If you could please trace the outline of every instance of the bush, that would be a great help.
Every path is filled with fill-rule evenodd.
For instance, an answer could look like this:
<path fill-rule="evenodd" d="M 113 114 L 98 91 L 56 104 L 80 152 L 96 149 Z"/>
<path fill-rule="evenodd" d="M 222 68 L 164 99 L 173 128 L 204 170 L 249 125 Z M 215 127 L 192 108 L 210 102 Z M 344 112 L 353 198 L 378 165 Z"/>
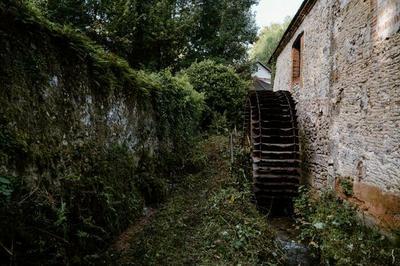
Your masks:
<path fill-rule="evenodd" d="M 220 64 L 218 64 L 210 60 L 206 60 L 201 62 L 193 64 L 183 72 L 188 75 L 189 79 L 195 90 L 205 94 L 206 109 L 204 113 L 202 122 L 203 128 L 207 128 L 212 124 L 214 119 L 220 119 L 222 115 L 226 115 L 230 128 L 236 125 L 240 125 L 245 96 L 247 91 L 247 83 L 236 74 L 233 68 Z"/>
<path fill-rule="evenodd" d="M 172 178 L 176 176 L 180 177 L 185 172 L 196 167 L 192 163 L 192 153 L 196 151 L 195 144 L 199 135 L 199 128 L 201 116 L 204 108 L 204 96 L 193 89 L 186 76 L 174 77 L 168 70 L 160 73 L 152 75 L 158 83 L 155 89 L 151 92 L 156 115 L 157 136 L 160 141 L 160 160 L 161 164 L 157 169 Z"/>
<path fill-rule="evenodd" d="M 313 251 L 315 256 L 320 255 L 322 265 L 396 265 L 400 259 L 400 248 L 390 243 L 390 241 L 376 230 L 368 227 L 362 223 L 357 215 L 355 208 L 348 203 L 336 197 L 333 192 L 325 192 L 316 199 L 308 190 L 303 187 L 300 195 L 295 202 L 295 209 L 297 217 L 297 221 L 300 225 L 301 229 L 301 238 L 308 242 Z"/>

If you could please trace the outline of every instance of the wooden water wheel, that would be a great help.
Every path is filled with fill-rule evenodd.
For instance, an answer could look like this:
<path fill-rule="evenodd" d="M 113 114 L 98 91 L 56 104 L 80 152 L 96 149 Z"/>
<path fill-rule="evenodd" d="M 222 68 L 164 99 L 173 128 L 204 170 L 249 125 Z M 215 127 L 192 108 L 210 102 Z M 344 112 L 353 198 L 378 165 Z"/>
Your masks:
<path fill-rule="evenodd" d="M 252 169 L 254 198 L 258 207 L 265 208 L 270 210 L 274 208 L 279 212 L 291 205 L 291 199 L 297 195 L 300 177 L 300 161 L 297 119 L 296 115 L 295 104 L 289 92 L 285 91 L 251 91 L 248 96 L 246 103 L 245 114 L 245 141 L 251 150 Z"/>

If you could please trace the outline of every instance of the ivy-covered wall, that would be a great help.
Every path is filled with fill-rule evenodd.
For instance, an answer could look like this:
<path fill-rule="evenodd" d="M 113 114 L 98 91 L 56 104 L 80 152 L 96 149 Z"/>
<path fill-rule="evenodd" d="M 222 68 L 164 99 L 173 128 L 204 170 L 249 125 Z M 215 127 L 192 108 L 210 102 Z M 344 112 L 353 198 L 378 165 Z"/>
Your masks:
<path fill-rule="evenodd" d="M 202 95 L 195 92 L 184 77 L 176 78 L 167 72 L 154 74 L 131 70 L 126 62 L 94 45 L 89 39 L 67 28 L 61 28 L 45 20 L 23 5 L 0 4 L 0 243 L 0 261 L 12 261 L 27 264 L 77 264 L 94 262 L 114 237 L 143 212 L 143 206 L 159 201 L 163 196 L 171 179 L 179 174 L 170 170 L 191 168 L 187 159 L 191 151 L 203 103 Z"/>

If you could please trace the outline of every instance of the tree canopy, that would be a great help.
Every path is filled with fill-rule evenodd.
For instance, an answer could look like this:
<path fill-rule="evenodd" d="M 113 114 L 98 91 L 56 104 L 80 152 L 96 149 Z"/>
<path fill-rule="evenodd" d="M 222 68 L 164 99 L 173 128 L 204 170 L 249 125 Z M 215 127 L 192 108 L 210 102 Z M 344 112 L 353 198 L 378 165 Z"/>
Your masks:
<path fill-rule="evenodd" d="M 270 25 L 263 28 L 260 33 L 256 42 L 253 47 L 251 51 L 250 57 L 255 60 L 262 61 L 260 62 L 266 63 L 272 55 L 275 49 L 283 35 L 289 24 L 291 20 L 291 17 L 286 17 L 284 23 L 280 24 L 276 23 Z"/>
<path fill-rule="evenodd" d="M 71 26 L 80 30 L 110 50 L 126 58 L 133 67 L 143 67 L 157 70 L 169 67 L 176 69 L 188 66 L 197 59 L 211 58 L 216 61 L 229 64 L 241 62 L 245 59 L 248 45 L 255 40 L 257 31 L 250 7 L 258 2 L 258 0 L 145 0 L 26 0 L 38 6 L 45 16 L 54 22 Z"/>

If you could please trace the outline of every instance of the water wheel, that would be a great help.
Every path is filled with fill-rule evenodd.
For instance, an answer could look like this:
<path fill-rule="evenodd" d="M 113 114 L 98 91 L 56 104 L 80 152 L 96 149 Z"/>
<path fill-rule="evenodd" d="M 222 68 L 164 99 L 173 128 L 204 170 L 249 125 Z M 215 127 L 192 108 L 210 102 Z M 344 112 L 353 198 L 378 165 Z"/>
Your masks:
<path fill-rule="evenodd" d="M 248 96 L 246 103 L 245 114 L 245 142 L 250 149 L 252 168 L 254 199 L 258 207 L 262 209 L 266 209 L 275 213 L 282 213 L 291 212 L 292 206 L 292 198 L 297 195 L 300 177 L 300 162 L 298 132 L 295 104 L 289 92 L 285 91 L 251 91 Z"/>

